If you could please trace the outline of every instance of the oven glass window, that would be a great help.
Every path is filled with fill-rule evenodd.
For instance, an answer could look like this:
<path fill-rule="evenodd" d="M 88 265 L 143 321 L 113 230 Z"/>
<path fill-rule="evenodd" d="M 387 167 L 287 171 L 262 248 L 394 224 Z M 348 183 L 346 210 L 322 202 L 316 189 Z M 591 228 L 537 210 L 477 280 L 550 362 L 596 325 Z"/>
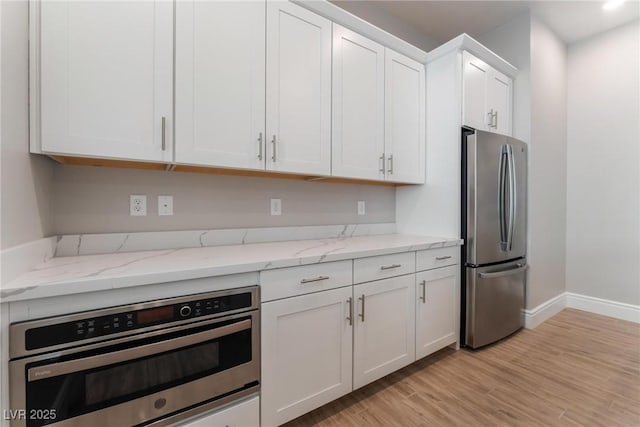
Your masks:
<path fill-rule="evenodd" d="M 151 358 L 132 362 L 90 373 L 85 376 L 86 405 L 91 405 L 127 395 L 185 378 L 215 369 L 219 366 L 219 342 L 212 342 L 206 344 L 167 353 Z"/>
<path fill-rule="evenodd" d="M 252 329 L 247 329 L 189 346 L 154 354 L 143 354 L 137 358 L 105 366 L 91 367 L 65 374 L 26 382 L 27 413 L 40 410 L 55 410 L 56 419 L 27 419 L 27 427 L 37 427 L 65 420 L 184 384 L 237 366 L 252 361 Z M 33 367 L 76 360 L 88 360 L 93 356 L 108 354 L 118 354 L 118 350 L 128 350 L 152 343 L 186 336 L 186 331 L 173 334 L 120 344 L 54 360 L 49 360 L 26 365 L 27 370 Z M 209 326 L 195 328 L 187 333 L 194 333 L 213 328 Z M 217 323 L 217 327 L 248 319 L 242 318 L 236 320 Z M 245 384 L 238 384 L 240 389 Z"/>

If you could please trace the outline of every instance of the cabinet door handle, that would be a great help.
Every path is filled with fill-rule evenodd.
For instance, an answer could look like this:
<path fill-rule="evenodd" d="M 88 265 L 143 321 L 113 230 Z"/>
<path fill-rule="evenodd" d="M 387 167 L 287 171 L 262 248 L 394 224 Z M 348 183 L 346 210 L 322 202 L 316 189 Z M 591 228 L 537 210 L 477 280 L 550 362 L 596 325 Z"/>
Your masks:
<path fill-rule="evenodd" d="M 348 322 L 349 320 L 349 325 L 352 326 L 353 324 L 353 300 L 351 297 L 347 299 L 347 303 L 349 308 L 349 314 L 347 318 Z"/>
<path fill-rule="evenodd" d="M 381 266 L 380 269 L 383 270 L 387 270 L 401 267 L 401 264 L 391 264 L 393 265 Z"/>
<path fill-rule="evenodd" d="M 163 116 L 161 119 L 161 145 L 162 151 L 166 151 L 166 118 Z"/>
<path fill-rule="evenodd" d="M 327 276 L 318 276 L 318 277 L 310 279 L 306 279 L 304 278 L 299 282 L 302 284 L 310 283 L 315 282 L 327 280 L 331 277 Z"/>
<path fill-rule="evenodd" d="M 452 258 L 452 256 L 442 256 L 440 257 L 439 257 L 434 258 L 438 261 L 444 260 Z"/>
<path fill-rule="evenodd" d="M 261 131 L 257 139 L 259 146 L 258 156 L 257 156 L 259 160 L 262 160 L 263 158 L 263 135 Z"/>
<path fill-rule="evenodd" d="M 380 172 L 385 173 L 385 155 L 383 152 L 382 154 L 379 158 L 380 163 L 381 161 L 381 165 L 379 171 Z"/>
<path fill-rule="evenodd" d="M 426 280 L 424 280 L 419 284 L 422 288 L 422 295 L 419 299 L 424 303 L 422 304 L 426 304 Z"/>
<path fill-rule="evenodd" d="M 493 127 L 494 115 L 493 109 L 491 109 L 488 113 L 489 118 L 489 122 L 488 126 L 491 127 Z"/>
<path fill-rule="evenodd" d="M 357 299 L 361 300 L 361 313 L 357 316 L 361 317 L 363 323 L 365 320 L 365 295 L 363 294 L 362 296 Z"/>
<path fill-rule="evenodd" d="M 498 129 L 498 110 L 496 110 L 494 114 L 495 120 L 494 128 Z"/>
<path fill-rule="evenodd" d="M 393 155 L 390 155 L 388 158 L 388 163 L 389 167 L 388 172 L 391 176 L 393 173 Z"/>
<path fill-rule="evenodd" d="M 275 162 L 276 160 L 276 135 L 273 135 L 272 142 L 271 140 L 272 146 L 272 161 Z"/>

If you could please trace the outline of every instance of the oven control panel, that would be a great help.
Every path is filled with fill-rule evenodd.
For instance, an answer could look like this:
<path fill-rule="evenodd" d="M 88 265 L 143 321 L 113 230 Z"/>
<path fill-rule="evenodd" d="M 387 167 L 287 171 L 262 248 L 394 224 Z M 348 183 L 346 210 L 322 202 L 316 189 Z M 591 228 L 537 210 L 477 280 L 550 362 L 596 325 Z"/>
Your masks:
<path fill-rule="evenodd" d="M 98 311 L 93 313 L 103 315 L 93 316 L 89 312 L 84 315 L 73 315 L 74 321 L 51 322 L 43 326 L 25 329 L 24 341 L 26 350 L 32 350 L 106 336 L 117 334 L 128 331 L 146 328 L 152 326 L 167 324 L 193 318 L 216 315 L 243 309 L 251 309 L 257 302 L 252 299 L 252 290 L 228 295 L 214 296 L 207 294 L 207 298 L 188 300 L 181 298 L 182 302 L 172 302 L 168 300 L 157 303 L 149 303 Z"/>

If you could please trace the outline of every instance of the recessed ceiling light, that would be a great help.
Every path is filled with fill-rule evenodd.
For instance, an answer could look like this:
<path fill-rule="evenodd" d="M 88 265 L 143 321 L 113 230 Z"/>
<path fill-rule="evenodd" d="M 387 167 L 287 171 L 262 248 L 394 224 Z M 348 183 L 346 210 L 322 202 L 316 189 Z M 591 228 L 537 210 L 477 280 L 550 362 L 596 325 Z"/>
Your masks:
<path fill-rule="evenodd" d="M 606 2 L 602 5 L 603 10 L 612 10 L 617 8 L 625 2 L 625 0 L 610 0 Z"/>

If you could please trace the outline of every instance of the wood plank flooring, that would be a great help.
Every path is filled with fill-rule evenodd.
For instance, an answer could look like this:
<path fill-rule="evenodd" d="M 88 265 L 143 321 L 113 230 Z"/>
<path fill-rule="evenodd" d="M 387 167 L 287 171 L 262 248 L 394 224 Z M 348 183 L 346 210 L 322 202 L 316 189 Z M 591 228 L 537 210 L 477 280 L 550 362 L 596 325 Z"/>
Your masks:
<path fill-rule="evenodd" d="M 433 355 L 288 423 L 286 427 L 329 426 L 605 426 L 640 426 L 640 325 L 571 309 L 566 309 L 533 330 L 522 330 L 508 339 L 478 351 L 445 349 Z"/>

